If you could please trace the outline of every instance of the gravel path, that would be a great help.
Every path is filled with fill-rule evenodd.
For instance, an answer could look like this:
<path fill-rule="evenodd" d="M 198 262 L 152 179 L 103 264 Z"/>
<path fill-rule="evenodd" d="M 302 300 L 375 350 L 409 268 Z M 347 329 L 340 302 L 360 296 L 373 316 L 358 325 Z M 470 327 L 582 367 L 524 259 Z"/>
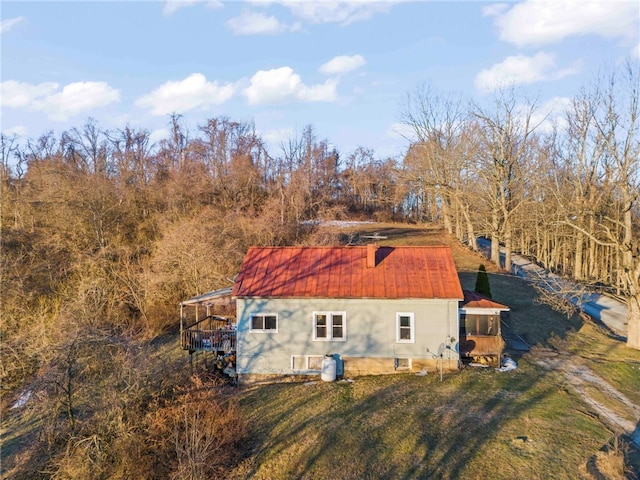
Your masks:
<path fill-rule="evenodd" d="M 533 347 L 530 354 L 534 363 L 548 370 L 556 371 L 561 374 L 567 383 L 590 407 L 600 420 L 615 432 L 628 434 L 635 446 L 640 447 L 640 407 L 631 401 L 623 394 L 616 389 L 604 379 L 596 374 L 584 364 L 580 358 L 569 354 L 538 347 Z M 593 392 L 598 392 L 597 399 Z M 606 405 L 602 402 L 606 400 Z"/>

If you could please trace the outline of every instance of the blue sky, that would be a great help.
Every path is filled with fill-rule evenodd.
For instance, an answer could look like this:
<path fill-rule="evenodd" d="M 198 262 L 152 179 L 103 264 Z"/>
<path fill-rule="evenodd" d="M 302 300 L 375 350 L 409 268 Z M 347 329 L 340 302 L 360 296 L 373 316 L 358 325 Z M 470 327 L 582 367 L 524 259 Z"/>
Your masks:
<path fill-rule="evenodd" d="M 51 130 L 58 134 L 72 127 L 81 127 L 90 116 L 104 129 L 122 128 L 126 125 L 148 129 L 156 141 L 166 135 L 170 113 L 178 113 L 194 136 L 205 119 L 226 115 L 235 121 L 252 122 L 276 155 L 279 143 L 300 134 L 306 125 L 312 125 L 319 138 L 327 139 L 345 156 L 359 146 L 372 148 L 378 157 L 402 155 L 408 144 L 399 125 L 404 97 L 424 82 L 445 93 L 452 92 L 478 103 L 490 100 L 498 85 L 514 84 L 537 99 L 542 106 L 553 105 L 558 109 L 603 71 L 640 52 L 640 2 L 619 0 L 568 0 L 507 2 L 453 1 L 302 1 L 118 1 L 4 1 L 0 2 L 1 32 L 1 130 L 25 140 Z"/>

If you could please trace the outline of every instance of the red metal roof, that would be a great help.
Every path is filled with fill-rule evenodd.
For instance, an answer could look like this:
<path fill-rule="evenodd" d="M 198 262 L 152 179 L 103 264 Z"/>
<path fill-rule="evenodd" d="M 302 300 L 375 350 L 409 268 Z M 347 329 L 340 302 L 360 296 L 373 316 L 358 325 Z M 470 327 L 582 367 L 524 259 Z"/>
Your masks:
<path fill-rule="evenodd" d="M 507 311 L 510 310 L 509 307 L 496 302 L 474 291 L 468 290 L 464 290 L 464 299 L 461 308 L 465 309 L 470 308 L 480 308 L 498 310 L 503 310 Z"/>
<path fill-rule="evenodd" d="M 233 295 L 237 297 L 388 298 L 418 298 L 463 299 L 463 294 L 450 249 L 446 246 L 369 247 L 375 249 L 375 268 L 367 268 L 367 246 L 344 246 L 340 247 L 252 247 L 248 250 L 233 288 Z"/>

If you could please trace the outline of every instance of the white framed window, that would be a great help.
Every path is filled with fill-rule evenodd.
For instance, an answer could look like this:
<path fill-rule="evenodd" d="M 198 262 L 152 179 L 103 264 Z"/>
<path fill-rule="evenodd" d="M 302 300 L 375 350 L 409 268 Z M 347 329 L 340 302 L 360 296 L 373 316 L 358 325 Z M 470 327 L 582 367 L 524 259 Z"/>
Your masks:
<path fill-rule="evenodd" d="M 278 318 L 277 314 L 265 313 L 261 314 L 252 315 L 251 320 L 250 332 L 262 332 L 277 333 L 278 329 Z"/>
<path fill-rule="evenodd" d="M 313 339 L 316 341 L 346 341 L 346 312 L 313 312 Z"/>
<path fill-rule="evenodd" d="M 402 312 L 398 312 L 396 315 L 396 343 L 415 343 L 415 336 L 414 313 Z"/>
<path fill-rule="evenodd" d="M 411 370 L 412 365 L 411 364 L 411 359 L 409 358 L 395 358 L 394 361 L 394 368 L 397 370 Z"/>
<path fill-rule="evenodd" d="M 303 372 L 320 372 L 322 368 L 322 363 L 323 357 L 319 355 L 292 355 L 291 360 L 291 367 L 293 371 Z"/>

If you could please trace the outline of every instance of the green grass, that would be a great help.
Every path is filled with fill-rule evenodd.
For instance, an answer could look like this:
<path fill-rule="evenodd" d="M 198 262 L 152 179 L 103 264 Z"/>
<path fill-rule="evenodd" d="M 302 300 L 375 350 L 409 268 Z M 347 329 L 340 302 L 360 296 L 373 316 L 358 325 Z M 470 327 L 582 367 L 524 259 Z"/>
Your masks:
<path fill-rule="evenodd" d="M 246 459 L 229 478 L 282 479 L 406 479 L 427 478 L 514 479 L 584 479 L 586 461 L 613 439 L 613 433 L 566 384 L 561 374 L 538 367 L 527 354 L 518 356 L 518 370 L 502 373 L 492 368 L 463 370 L 439 380 L 439 376 L 396 375 L 359 377 L 352 383 L 277 384 L 254 387 L 241 392 L 241 407 L 249 419 L 251 443 L 247 448 Z M 578 354 L 591 367 L 631 399 L 639 401 L 640 382 L 636 364 L 640 359 L 640 352 L 632 351 L 576 316 L 569 318 L 536 301 L 537 294 L 528 282 L 501 273 L 480 256 L 465 249 L 440 230 L 385 225 L 367 227 L 365 234 L 389 235 L 389 239 L 380 243 L 394 245 L 451 244 L 463 288 L 474 289 L 477 266 L 483 262 L 488 270 L 494 300 L 510 306 L 509 327 L 533 345 L 564 349 Z"/>
<path fill-rule="evenodd" d="M 321 479 L 402 478 L 575 478 L 580 465 L 586 461 L 585 452 L 596 452 L 609 438 L 609 433 L 594 419 L 580 413 L 578 402 L 558 386 L 555 377 L 524 362 L 517 371 L 502 374 L 493 369 L 469 370 L 446 376 L 442 383 L 437 376 L 395 375 L 357 378 L 354 383 L 327 383 L 261 386 L 245 391 L 240 404 L 250 417 L 250 433 L 256 444 L 251 456 L 253 467 L 249 473 L 252 478 L 276 479 L 297 478 Z M 530 476 L 522 477 L 523 470 Z M 563 474 L 557 471 L 562 466 Z"/>

